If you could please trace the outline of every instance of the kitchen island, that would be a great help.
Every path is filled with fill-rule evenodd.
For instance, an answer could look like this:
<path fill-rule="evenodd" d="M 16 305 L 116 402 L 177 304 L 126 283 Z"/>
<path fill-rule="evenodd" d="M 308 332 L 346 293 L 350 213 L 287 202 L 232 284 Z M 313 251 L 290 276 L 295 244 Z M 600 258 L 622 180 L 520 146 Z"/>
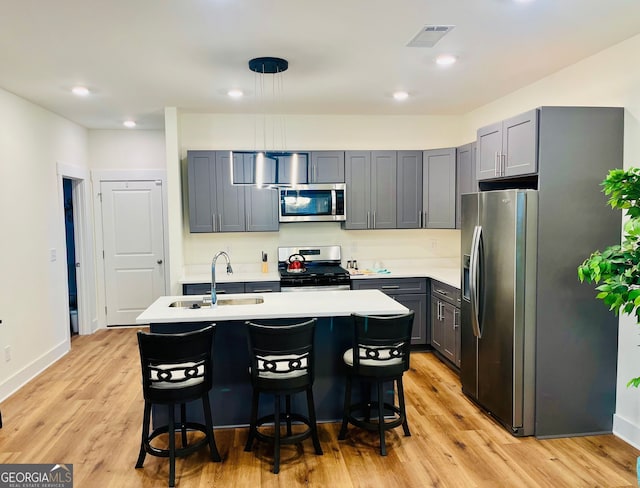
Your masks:
<path fill-rule="evenodd" d="M 222 295 L 215 306 L 211 307 L 203 296 L 167 296 L 159 298 L 137 318 L 137 324 L 149 324 L 152 333 L 174 333 L 196 330 L 212 323 L 216 325 L 213 353 L 214 374 L 211 398 L 214 426 L 219 427 L 247 425 L 250 417 L 251 388 L 248 370 L 249 356 L 244 322 L 248 320 L 289 323 L 317 317 L 315 344 L 316 370 L 314 393 L 318 421 L 338 421 L 342 416 L 345 369 L 342 359 L 343 352 L 352 344 L 352 330 L 349 318 L 351 313 L 373 314 L 378 315 L 407 313 L 408 309 L 379 290 L 346 290 L 342 291 L 314 291 L 310 292 Z M 187 408 L 189 421 L 202 421 L 201 406 L 196 402 Z M 299 398 L 293 397 L 293 408 L 304 411 L 306 405 L 297 406 L 296 401 L 306 402 L 303 395 Z M 260 402 L 265 408 L 261 415 L 272 409 L 271 402 Z M 161 412 L 154 412 L 154 424 Z"/>

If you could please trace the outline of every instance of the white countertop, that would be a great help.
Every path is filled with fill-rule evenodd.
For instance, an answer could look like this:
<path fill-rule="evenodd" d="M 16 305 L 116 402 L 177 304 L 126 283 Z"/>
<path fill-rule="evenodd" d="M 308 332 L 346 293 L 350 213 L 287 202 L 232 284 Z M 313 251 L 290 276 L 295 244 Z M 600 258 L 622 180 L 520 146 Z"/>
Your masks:
<path fill-rule="evenodd" d="M 431 258 L 429 259 L 407 260 L 387 260 L 380 262 L 359 261 L 359 270 L 360 274 L 352 275 L 351 279 L 392 278 L 432 278 L 460 289 L 460 261 L 455 258 Z M 232 264 L 234 269 L 233 275 L 227 275 L 225 266 L 218 265 L 216 271 L 216 283 L 238 282 L 280 281 L 280 277 L 276 265 L 270 263 L 269 272 L 261 273 L 258 265 Z M 211 279 L 209 265 L 187 267 L 180 283 L 210 283 Z M 374 264 L 381 264 L 386 271 L 385 273 L 379 273 Z M 347 267 L 345 262 L 342 267 Z"/>
<path fill-rule="evenodd" d="M 137 324 L 244 320 L 279 318 L 326 317 L 348 316 L 352 313 L 372 314 L 397 314 L 406 313 L 408 309 L 379 290 L 347 290 L 345 291 L 319 291 L 291 293 L 237 294 L 226 294 L 218 300 L 241 299 L 256 296 L 262 297 L 265 301 L 259 304 L 243 305 L 225 305 L 207 306 L 197 309 L 170 307 L 170 303 L 183 300 L 196 300 L 204 297 L 199 295 L 191 296 L 164 296 L 159 298 L 136 318 Z"/>

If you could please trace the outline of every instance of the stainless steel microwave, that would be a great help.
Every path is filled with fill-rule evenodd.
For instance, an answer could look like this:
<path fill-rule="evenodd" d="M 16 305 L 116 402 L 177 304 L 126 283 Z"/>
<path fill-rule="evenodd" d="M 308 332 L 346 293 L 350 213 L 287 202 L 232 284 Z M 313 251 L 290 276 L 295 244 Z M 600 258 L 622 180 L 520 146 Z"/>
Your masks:
<path fill-rule="evenodd" d="M 334 184 L 318 184 L 300 185 L 290 188 L 279 188 L 279 222 L 335 221 L 346 221 L 346 186 L 343 182 Z"/>

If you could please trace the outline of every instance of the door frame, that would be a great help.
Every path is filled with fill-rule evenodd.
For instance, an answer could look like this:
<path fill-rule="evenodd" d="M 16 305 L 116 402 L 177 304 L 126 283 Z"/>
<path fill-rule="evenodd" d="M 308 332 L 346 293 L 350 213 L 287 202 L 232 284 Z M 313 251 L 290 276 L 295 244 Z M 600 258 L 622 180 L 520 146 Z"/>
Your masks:
<path fill-rule="evenodd" d="M 101 328 L 106 328 L 106 284 L 104 252 L 103 227 L 101 196 L 101 183 L 111 181 L 129 182 L 140 181 L 160 181 L 162 188 L 161 197 L 163 220 L 163 224 L 164 272 L 165 283 L 164 291 L 166 295 L 169 285 L 170 255 L 169 246 L 167 195 L 167 172 L 163 170 L 95 170 L 91 171 L 91 178 L 93 190 L 95 233 L 95 255 L 98 263 L 96 269 L 98 323 Z"/>
<path fill-rule="evenodd" d="M 95 298 L 96 287 L 92 232 L 92 226 L 89 192 L 89 173 L 87 169 L 65 163 L 57 162 L 57 174 L 61 205 L 61 229 L 64 229 L 64 197 L 63 182 L 64 178 L 72 180 L 72 199 L 74 211 L 74 239 L 76 254 L 76 259 L 80 266 L 76 271 L 77 288 L 78 330 L 80 335 L 92 334 L 98 327 Z M 66 308 L 69 320 L 68 331 L 70 327 L 69 305 L 67 301 Z M 65 286 L 69 295 L 68 282 L 65 282 Z M 64 248 L 66 257 L 66 239 L 64 239 Z"/>

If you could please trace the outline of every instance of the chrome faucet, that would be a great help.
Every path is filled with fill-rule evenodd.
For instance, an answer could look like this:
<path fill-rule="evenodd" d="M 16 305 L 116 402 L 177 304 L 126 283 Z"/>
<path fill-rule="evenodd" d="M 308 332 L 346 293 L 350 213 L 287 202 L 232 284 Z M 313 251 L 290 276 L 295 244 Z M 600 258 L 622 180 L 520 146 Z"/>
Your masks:
<path fill-rule="evenodd" d="M 233 271 L 228 254 L 224 251 L 220 251 L 213 256 L 211 267 L 211 302 L 212 306 L 216 304 L 217 300 L 216 293 L 216 282 L 215 277 L 216 273 L 215 268 L 217 259 L 222 255 L 226 261 L 226 271 L 229 275 L 233 274 Z"/>

